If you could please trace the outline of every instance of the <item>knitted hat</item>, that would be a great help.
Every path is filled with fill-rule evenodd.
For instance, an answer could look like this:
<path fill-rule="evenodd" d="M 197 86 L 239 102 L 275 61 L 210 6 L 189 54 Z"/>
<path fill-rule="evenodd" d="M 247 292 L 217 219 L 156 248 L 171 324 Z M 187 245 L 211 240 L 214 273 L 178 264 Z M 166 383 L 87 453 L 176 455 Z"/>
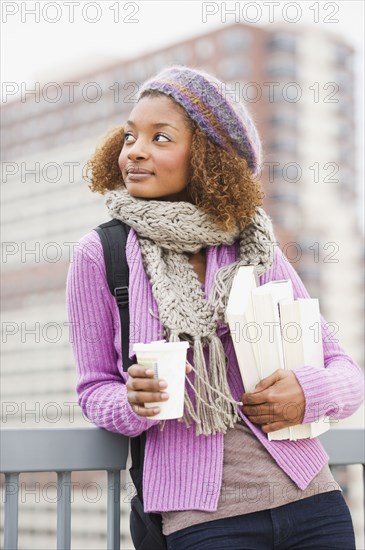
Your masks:
<path fill-rule="evenodd" d="M 246 108 L 241 101 L 234 87 L 229 86 L 207 73 L 183 66 L 172 66 L 163 70 L 155 76 L 143 83 L 139 91 L 138 100 L 145 90 L 156 90 L 170 96 L 183 107 L 190 117 L 206 134 L 213 142 L 228 151 L 233 148 L 237 155 L 245 158 L 253 174 L 257 174 L 260 166 L 262 153 L 260 140 L 255 126 Z"/>

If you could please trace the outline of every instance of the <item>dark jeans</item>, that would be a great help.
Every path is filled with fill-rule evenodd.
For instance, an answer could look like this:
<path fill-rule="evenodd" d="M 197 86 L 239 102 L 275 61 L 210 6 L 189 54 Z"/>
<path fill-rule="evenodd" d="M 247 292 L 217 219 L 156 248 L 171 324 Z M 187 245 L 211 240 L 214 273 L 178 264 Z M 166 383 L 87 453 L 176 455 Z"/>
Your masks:
<path fill-rule="evenodd" d="M 168 550 L 220 550 L 224 549 L 241 550 L 355 550 L 354 534 L 350 512 L 341 492 L 336 490 L 307 498 L 272 509 L 206 522 L 180 530 L 166 537 Z"/>

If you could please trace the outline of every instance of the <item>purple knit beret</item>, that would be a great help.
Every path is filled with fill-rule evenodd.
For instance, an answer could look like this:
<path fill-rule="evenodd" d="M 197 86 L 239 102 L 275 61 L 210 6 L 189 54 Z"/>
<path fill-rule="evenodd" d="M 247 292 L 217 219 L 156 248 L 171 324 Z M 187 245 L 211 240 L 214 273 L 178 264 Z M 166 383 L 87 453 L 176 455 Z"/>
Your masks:
<path fill-rule="evenodd" d="M 155 76 L 143 83 L 139 91 L 138 100 L 145 90 L 156 90 L 170 96 L 185 109 L 188 114 L 215 144 L 229 151 L 233 149 L 240 156 L 245 158 L 254 176 L 259 172 L 262 152 L 260 139 L 256 127 L 247 110 L 241 101 L 234 86 L 229 86 L 207 73 L 183 66 L 173 66 L 163 70 Z"/>

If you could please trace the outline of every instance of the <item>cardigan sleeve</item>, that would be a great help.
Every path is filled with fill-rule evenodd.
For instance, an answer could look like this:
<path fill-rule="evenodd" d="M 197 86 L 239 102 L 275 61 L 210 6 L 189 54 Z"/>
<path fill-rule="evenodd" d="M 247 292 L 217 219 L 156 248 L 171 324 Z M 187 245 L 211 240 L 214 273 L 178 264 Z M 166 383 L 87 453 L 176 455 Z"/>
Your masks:
<path fill-rule="evenodd" d="M 101 242 L 96 232 L 91 232 L 80 240 L 74 250 L 73 258 L 69 268 L 66 287 L 66 298 L 71 344 L 76 363 L 77 373 L 77 383 L 76 388 L 79 404 L 85 416 L 99 427 L 131 437 L 137 436 L 160 421 L 149 419 L 136 415 L 127 399 L 127 389 L 125 384 L 128 378 L 128 373 L 122 370 L 121 361 L 119 312 L 107 285 L 105 267 Z"/>
<path fill-rule="evenodd" d="M 331 332 L 330 327 L 321 314 L 321 327 L 323 344 L 325 369 L 314 365 L 305 365 L 293 371 L 303 390 L 306 402 L 303 423 L 315 422 L 320 417 L 326 415 L 336 420 L 348 417 L 358 409 L 364 398 L 364 376 L 361 368 L 343 349 L 336 338 Z M 273 265 L 261 278 L 260 283 L 263 284 L 271 280 L 290 279 L 293 285 L 294 299 L 310 297 L 301 279 L 280 248 L 276 248 Z"/>

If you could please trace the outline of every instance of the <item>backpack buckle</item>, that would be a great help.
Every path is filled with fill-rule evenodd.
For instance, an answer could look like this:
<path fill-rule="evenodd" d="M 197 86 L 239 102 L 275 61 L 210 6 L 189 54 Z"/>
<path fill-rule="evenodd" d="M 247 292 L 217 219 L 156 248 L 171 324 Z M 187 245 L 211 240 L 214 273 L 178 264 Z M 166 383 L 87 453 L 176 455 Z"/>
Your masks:
<path fill-rule="evenodd" d="M 116 287 L 114 290 L 114 295 L 115 295 L 118 306 L 123 307 L 123 308 L 128 306 L 129 302 L 129 291 L 128 286 L 124 286 L 120 287 Z"/>

